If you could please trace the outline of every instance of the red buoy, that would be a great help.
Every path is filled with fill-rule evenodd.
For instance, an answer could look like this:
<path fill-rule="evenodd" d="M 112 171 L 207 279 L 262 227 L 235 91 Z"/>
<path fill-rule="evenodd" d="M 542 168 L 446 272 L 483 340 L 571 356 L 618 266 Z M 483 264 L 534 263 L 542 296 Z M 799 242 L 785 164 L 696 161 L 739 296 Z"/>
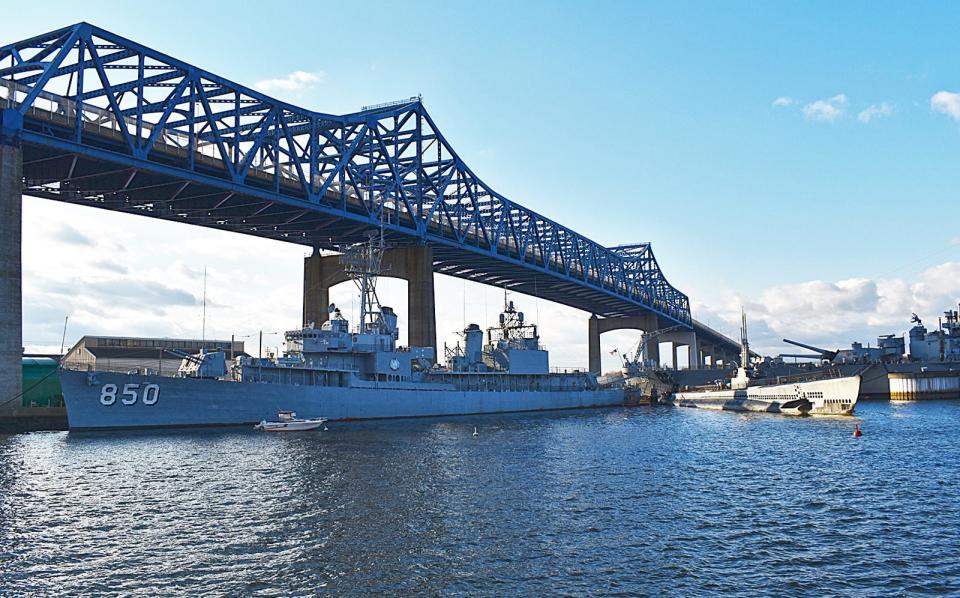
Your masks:
<path fill-rule="evenodd" d="M 854 438 L 858 438 L 862 436 L 862 432 L 860 429 L 859 424 L 855 424 L 855 429 L 853 433 Z"/>

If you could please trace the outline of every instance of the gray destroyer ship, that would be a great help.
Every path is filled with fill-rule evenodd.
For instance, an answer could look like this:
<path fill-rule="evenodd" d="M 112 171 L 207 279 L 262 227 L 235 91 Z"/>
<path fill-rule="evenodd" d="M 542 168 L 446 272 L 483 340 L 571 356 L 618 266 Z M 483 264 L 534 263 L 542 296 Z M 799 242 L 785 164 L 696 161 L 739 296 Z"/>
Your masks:
<path fill-rule="evenodd" d="M 124 373 L 63 369 L 60 376 L 70 429 L 75 430 L 253 424 L 274 419 L 279 411 L 296 411 L 301 417 L 337 420 L 438 416 L 567 409 L 622 405 L 624 390 L 601 388 L 594 375 L 586 372 L 550 373 L 547 351 L 540 345 L 537 327 L 526 323 L 511 301 L 507 301 L 498 326 L 488 329 L 486 345 L 480 328 L 474 324 L 463 330 L 464 345 L 447 350 L 447 367 L 436 366 L 432 347 L 398 347 L 398 317 L 390 307 L 381 306 L 375 289 L 384 247 L 382 239 L 371 238 L 370 242 L 348 248 L 340 259 L 360 291 L 360 318 L 354 329 L 333 304 L 328 308 L 332 317 L 318 328 L 312 325 L 285 333 L 286 349 L 281 356 L 265 358 L 241 357 L 229 361 L 221 350 L 185 356 L 175 378 L 137 371 Z"/>

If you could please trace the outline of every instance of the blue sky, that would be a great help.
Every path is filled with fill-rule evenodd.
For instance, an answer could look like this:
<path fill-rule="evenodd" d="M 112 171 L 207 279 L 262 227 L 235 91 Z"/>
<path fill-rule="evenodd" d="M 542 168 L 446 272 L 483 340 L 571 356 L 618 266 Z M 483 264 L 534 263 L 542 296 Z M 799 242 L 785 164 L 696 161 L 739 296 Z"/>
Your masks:
<path fill-rule="evenodd" d="M 934 94 L 960 92 L 960 40 L 955 33 L 960 6 L 947 3 L 816 2 L 714 3 L 525 2 L 521 3 L 385 2 L 317 3 L 294 10 L 233 3 L 166 3 L 161 11 L 131 10 L 123 3 L 41 3 L 4 11 L 0 39 L 5 43 L 83 19 L 242 83 L 266 85 L 274 94 L 317 110 L 340 112 L 421 93 L 430 113 L 471 168 L 501 193 L 607 245 L 650 240 L 670 281 L 691 296 L 697 317 L 732 333 L 741 302 L 752 312 L 759 346 L 775 351 L 776 338 L 790 335 L 837 346 L 906 328 L 910 310 L 932 319 L 960 297 L 960 247 L 954 211 L 960 159 L 960 97 Z M 65 209 L 41 202 L 30 212 L 38 219 L 56 219 Z M 298 277 L 300 248 L 285 248 L 295 262 L 283 276 Z M 163 243 L 163 231 L 147 221 L 141 234 Z M 184 235 L 214 241 L 211 233 L 190 228 Z M 444 293 L 463 293 L 460 283 L 447 281 Z M 585 343 L 585 328 L 569 338 Z M 563 361 L 580 360 L 572 351 Z"/>

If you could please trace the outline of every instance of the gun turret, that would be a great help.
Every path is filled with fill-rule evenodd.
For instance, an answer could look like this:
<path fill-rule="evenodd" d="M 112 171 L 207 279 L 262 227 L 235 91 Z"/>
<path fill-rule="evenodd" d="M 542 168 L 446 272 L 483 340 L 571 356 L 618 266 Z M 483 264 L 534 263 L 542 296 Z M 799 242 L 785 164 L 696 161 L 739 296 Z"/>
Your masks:
<path fill-rule="evenodd" d="M 206 352 L 202 350 L 199 354 L 191 354 L 175 349 L 165 348 L 164 351 L 182 358 L 181 364 L 178 370 L 178 377 L 211 378 L 223 377 L 226 373 L 225 356 L 223 351 Z"/>
<path fill-rule="evenodd" d="M 163 348 L 163 352 L 171 354 L 186 360 L 192 363 L 197 364 L 202 363 L 202 359 L 196 355 L 192 354 L 179 350 L 171 348 Z"/>
<path fill-rule="evenodd" d="M 813 351 L 818 354 L 820 359 L 827 361 L 832 361 L 837 355 L 839 351 L 833 351 L 827 350 L 803 343 L 783 338 L 783 342 Z M 813 355 L 798 356 L 800 355 L 790 355 L 793 357 L 817 357 Z"/>

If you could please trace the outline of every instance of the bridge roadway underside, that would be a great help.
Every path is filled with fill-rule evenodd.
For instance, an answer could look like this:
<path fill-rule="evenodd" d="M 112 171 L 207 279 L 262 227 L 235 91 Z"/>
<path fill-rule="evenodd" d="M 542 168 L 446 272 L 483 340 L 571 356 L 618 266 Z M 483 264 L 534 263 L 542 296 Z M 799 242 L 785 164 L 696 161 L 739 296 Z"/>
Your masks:
<path fill-rule="evenodd" d="M 378 230 L 380 224 L 358 206 L 347 205 L 347 212 L 278 195 L 271 189 L 258 190 L 219 179 L 188 178 L 165 165 L 145 160 L 135 166 L 110 161 L 110 152 L 71 147 L 71 142 L 58 141 L 51 147 L 51 141 L 25 130 L 23 146 L 24 195 L 39 197 L 290 242 L 319 249 L 336 250 L 344 245 L 367 240 L 369 232 Z M 497 286 L 573 307 L 603 317 L 636 316 L 651 312 L 646 308 L 603 289 L 589 287 L 552 270 L 535 269 L 531 264 L 451 239 L 431 237 L 426 240 L 417 238 L 414 232 L 387 224 L 384 228 L 385 241 L 391 246 L 408 246 L 426 243 L 432 247 L 435 272 Z"/>
<path fill-rule="evenodd" d="M 234 183 L 210 173 L 184 171 L 156 160 L 120 159 L 107 147 L 97 147 L 94 139 L 88 139 L 82 147 L 64 139 L 52 139 L 29 129 L 16 130 L 18 139 L 11 143 L 9 127 L 0 144 L 17 148 L 4 153 L 0 204 L 10 223 L 19 220 L 21 194 L 189 224 L 252 235 L 322 249 L 338 250 L 345 244 L 363 241 L 382 225 L 360 204 L 311 204 L 284 195 L 267 182 L 262 189 Z M 432 251 L 432 271 L 492 285 L 573 307 L 602 318 L 653 317 L 662 328 L 677 321 L 601 288 L 592 287 L 555 271 L 449 238 L 422 237 L 394 222 L 382 226 L 386 242 L 395 247 L 421 246 Z M 0 352 L 0 384 L 3 396 L 18 396 L 21 384 L 19 359 L 22 309 L 20 294 L 20 227 L 5 227 L 1 260 L 10 267 L 0 273 L 0 300 L 3 304 L 0 322 L 5 343 Z M 415 326 L 423 344 L 436 347 L 434 322 Z M 730 340 L 708 329 L 703 332 L 716 337 L 712 345 L 736 347 Z M 694 322 L 694 330 L 700 333 L 702 326 Z M 432 308 L 432 300 L 422 304 Z"/>

